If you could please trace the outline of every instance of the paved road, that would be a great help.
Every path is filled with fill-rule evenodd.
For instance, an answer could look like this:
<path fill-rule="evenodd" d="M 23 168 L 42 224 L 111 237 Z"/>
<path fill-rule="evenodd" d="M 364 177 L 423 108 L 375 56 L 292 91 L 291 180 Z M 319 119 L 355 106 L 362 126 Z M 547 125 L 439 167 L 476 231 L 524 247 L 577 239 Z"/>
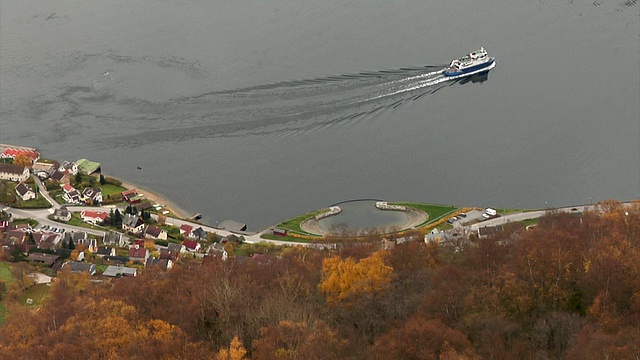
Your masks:
<path fill-rule="evenodd" d="M 71 231 L 75 232 L 79 232 L 83 231 L 87 233 L 104 237 L 105 231 L 103 230 L 97 230 L 76 226 L 71 225 L 50 220 L 46 217 L 50 214 L 51 209 L 46 209 L 28 210 L 22 209 L 8 208 L 4 210 L 11 214 L 13 218 L 31 218 L 37 220 L 39 224 L 37 228 L 38 230 L 43 225 L 48 225 L 51 227 L 64 228 L 66 233 Z"/>
<path fill-rule="evenodd" d="M 546 214 L 547 210 L 539 210 L 537 211 L 522 212 L 516 213 L 506 214 L 499 217 L 483 221 L 469 226 L 470 229 L 474 231 L 482 227 L 501 225 L 512 222 L 519 222 L 527 220 L 540 218 Z M 591 211 L 596 210 L 596 205 L 581 205 L 579 206 L 572 206 L 554 209 L 552 210 L 563 212 L 578 212 L 590 210 Z M 625 203 L 625 205 L 629 205 L 631 203 Z"/>
<path fill-rule="evenodd" d="M 33 178 L 39 189 L 40 194 L 51 204 L 54 209 L 58 209 L 61 205 L 54 200 L 49 194 L 45 186 L 42 182 L 37 176 L 33 176 Z"/>

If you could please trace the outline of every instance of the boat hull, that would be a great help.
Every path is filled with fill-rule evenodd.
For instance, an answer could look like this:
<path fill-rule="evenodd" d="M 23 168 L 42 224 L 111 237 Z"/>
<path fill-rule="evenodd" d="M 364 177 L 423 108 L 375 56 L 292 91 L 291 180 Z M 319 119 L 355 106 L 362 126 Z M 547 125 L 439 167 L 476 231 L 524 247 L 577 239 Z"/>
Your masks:
<path fill-rule="evenodd" d="M 442 75 L 451 77 L 456 76 L 475 73 L 481 70 L 488 68 L 492 68 L 495 63 L 495 58 L 490 58 L 489 60 L 483 63 L 474 65 L 457 71 L 450 71 L 444 70 Z"/>

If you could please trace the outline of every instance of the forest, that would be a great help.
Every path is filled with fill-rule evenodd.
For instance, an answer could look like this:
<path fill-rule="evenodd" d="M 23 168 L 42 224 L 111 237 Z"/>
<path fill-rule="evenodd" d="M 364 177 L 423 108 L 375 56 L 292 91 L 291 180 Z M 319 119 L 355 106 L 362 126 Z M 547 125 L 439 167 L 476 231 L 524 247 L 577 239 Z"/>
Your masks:
<path fill-rule="evenodd" d="M 84 275 L 61 272 L 51 287 L 49 298 L 37 309 L 17 304 L 9 306 L 7 319 L 0 331 L 0 359 L 446 359 L 640 359 L 640 201 L 627 206 L 617 201 L 604 201 L 596 211 L 580 213 L 549 212 L 529 229 L 514 223 L 489 239 L 473 237 L 458 246 L 423 242 L 420 238 L 385 249 L 377 242 L 343 242 L 337 248 L 320 250 L 303 247 L 288 247 L 266 253 L 257 262 L 250 258 L 232 258 L 201 263 L 184 257 L 169 272 L 146 270 L 140 276 L 101 282 Z"/>

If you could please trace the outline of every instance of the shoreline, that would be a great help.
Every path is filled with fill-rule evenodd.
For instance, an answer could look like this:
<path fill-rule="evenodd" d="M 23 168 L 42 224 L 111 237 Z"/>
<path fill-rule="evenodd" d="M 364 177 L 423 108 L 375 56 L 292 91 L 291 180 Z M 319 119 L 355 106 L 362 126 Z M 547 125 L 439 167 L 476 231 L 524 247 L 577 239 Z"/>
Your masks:
<path fill-rule="evenodd" d="M 174 217 L 185 219 L 190 219 L 191 215 L 187 211 L 180 207 L 173 201 L 170 200 L 166 197 L 156 192 L 153 192 L 146 188 L 132 182 L 113 177 L 115 179 L 121 182 L 121 186 L 127 189 L 136 189 L 139 193 L 144 194 L 145 198 L 146 198 L 154 204 L 158 204 L 163 205 L 164 210 L 170 211 L 170 215 Z"/>

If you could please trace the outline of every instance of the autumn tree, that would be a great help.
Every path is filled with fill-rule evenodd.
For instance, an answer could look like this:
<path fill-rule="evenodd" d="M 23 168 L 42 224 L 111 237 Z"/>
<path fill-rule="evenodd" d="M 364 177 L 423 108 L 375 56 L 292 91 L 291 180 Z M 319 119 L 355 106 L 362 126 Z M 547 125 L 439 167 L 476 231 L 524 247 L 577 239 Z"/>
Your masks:
<path fill-rule="evenodd" d="M 25 154 L 23 153 L 17 155 L 13 161 L 13 164 L 29 167 L 31 167 L 33 163 L 33 159 Z"/>
<path fill-rule="evenodd" d="M 347 348 L 347 341 L 340 338 L 337 332 L 328 327 L 324 322 L 318 321 L 314 323 L 311 327 L 302 322 L 280 321 L 277 326 L 266 327 L 261 329 L 259 337 L 253 342 L 253 349 L 252 358 L 262 360 L 292 359 L 324 359 L 329 360 L 343 357 Z"/>
<path fill-rule="evenodd" d="M 472 359 L 476 357 L 471 343 L 462 332 L 452 329 L 438 319 L 427 319 L 419 315 L 411 318 L 401 326 L 392 328 L 375 342 L 369 357 L 379 359 L 414 359 L 437 360 L 442 355 L 450 358 L 453 352 L 459 355 L 458 359 L 463 358 Z"/>
<path fill-rule="evenodd" d="M 244 360 L 249 359 L 245 356 L 248 354 L 246 350 L 236 335 L 231 342 L 228 348 L 224 348 L 219 351 L 215 356 L 215 360 Z"/>
<path fill-rule="evenodd" d="M 385 263 L 385 251 L 378 251 L 369 257 L 356 262 L 351 258 L 342 259 L 336 256 L 325 259 L 323 263 L 323 278 L 318 288 L 326 295 L 328 303 L 337 302 L 348 302 L 359 296 L 376 293 L 387 289 L 391 282 L 392 278 L 393 268 Z"/>

